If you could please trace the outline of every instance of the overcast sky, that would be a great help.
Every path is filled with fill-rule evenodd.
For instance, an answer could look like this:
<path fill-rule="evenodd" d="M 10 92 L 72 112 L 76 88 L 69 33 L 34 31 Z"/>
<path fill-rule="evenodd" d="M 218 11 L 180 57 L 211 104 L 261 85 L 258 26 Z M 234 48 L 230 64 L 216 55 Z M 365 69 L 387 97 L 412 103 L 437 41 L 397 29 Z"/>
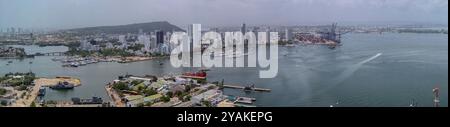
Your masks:
<path fill-rule="evenodd" d="M 46 27 L 53 28 L 70 28 L 92 26 L 114 25 L 158 21 L 168 21 L 174 24 L 182 27 L 194 23 L 199 23 L 209 26 L 230 26 L 242 24 L 244 22 L 248 24 L 269 25 L 302 25 L 328 23 L 334 22 L 355 23 L 397 23 L 401 22 L 414 23 L 433 23 L 448 24 L 448 0 L 0 0 L 0 27 L 27 27 L 42 28 Z"/>

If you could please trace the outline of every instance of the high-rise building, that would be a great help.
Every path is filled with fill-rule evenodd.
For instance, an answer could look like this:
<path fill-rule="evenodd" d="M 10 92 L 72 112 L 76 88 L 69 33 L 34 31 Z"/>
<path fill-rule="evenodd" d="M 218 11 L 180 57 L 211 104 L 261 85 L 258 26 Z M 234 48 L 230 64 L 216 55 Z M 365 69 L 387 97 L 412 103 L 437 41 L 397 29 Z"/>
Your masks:
<path fill-rule="evenodd" d="M 144 50 L 146 51 L 150 51 L 151 49 L 150 42 L 151 44 L 150 40 L 150 36 L 146 34 L 143 34 L 138 36 L 138 40 L 139 44 L 145 45 L 144 46 Z"/>
<path fill-rule="evenodd" d="M 139 29 L 138 32 L 139 35 L 142 35 L 144 33 L 143 30 L 144 29 Z"/>
<path fill-rule="evenodd" d="M 10 30 L 11 34 L 15 34 L 15 28 L 13 27 L 11 27 L 11 32 Z"/>
<path fill-rule="evenodd" d="M 164 31 L 157 31 L 156 34 L 156 40 L 157 44 L 163 44 L 164 42 Z"/>
<path fill-rule="evenodd" d="M 246 29 L 246 24 L 244 24 L 246 23 L 242 24 L 241 31 L 243 34 L 244 36 L 246 32 L 247 32 Z"/>
<path fill-rule="evenodd" d="M 80 43 L 80 49 L 84 51 L 90 51 L 92 48 L 92 44 L 87 40 L 82 40 Z"/>
<path fill-rule="evenodd" d="M 285 31 L 285 40 L 288 41 L 292 40 L 292 31 L 288 28 L 286 28 Z"/>
<path fill-rule="evenodd" d="M 128 46 L 127 39 L 126 41 L 126 36 L 124 35 L 119 35 L 119 41 L 121 44 L 121 48 L 126 49 Z"/>

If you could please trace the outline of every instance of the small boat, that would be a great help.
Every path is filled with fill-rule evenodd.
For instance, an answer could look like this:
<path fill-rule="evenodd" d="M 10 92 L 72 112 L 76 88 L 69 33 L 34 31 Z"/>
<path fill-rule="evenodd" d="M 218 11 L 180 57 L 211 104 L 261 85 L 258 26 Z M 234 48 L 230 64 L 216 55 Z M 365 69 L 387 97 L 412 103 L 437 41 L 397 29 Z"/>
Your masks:
<path fill-rule="evenodd" d="M 52 61 L 62 61 L 62 59 L 54 58 L 52 58 Z"/>
<path fill-rule="evenodd" d="M 417 107 L 418 104 L 417 103 L 415 100 L 416 99 L 412 99 L 411 103 L 410 103 L 409 107 Z"/>
<path fill-rule="evenodd" d="M 34 62 L 30 61 L 29 64 L 32 64 Z"/>
<path fill-rule="evenodd" d="M 247 92 L 250 92 L 254 90 L 255 86 L 256 85 L 252 84 L 251 85 L 244 87 L 244 89 L 243 90 Z"/>
<path fill-rule="evenodd" d="M 289 44 L 285 45 L 285 47 L 295 47 L 295 45 L 293 44 Z"/>
<path fill-rule="evenodd" d="M 38 92 L 38 96 L 42 96 L 40 97 L 45 96 L 46 92 L 46 88 L 45 87 L 41 87 Z"/>
<path fill-rule="evenodd" d="M 42 98 L 39 102 L 39 103 L 41 106 L 45 104 L 45 100 L 43 99 Z"/>
<path fill-rule="evenodd" d="M 13 63 L 13 61 L 8 61 L 8 63 Z"/>
<path fill-rule="evenodd" d="M 88 64 L 84 61 L 80 61 L 82 62 L 79 62 L 79 66 L 84 66 Z"/>
<path fill-rule="evenodd" d="M 70 63 L 70 67 L 76 67 L 80 66 L 79 63 L 75 62 L 71 62 L 73 63 Z"/>

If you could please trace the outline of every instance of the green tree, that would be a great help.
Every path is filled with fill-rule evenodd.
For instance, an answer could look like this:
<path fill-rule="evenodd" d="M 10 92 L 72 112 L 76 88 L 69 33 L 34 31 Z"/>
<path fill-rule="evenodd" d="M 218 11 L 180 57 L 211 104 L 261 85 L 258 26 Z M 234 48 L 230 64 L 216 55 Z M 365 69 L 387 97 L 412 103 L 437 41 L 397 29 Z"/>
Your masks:
<path fill-rule="evenodd" d="M 184 100 L 186 101 L 190 101 L 191 99 L 191 95 L 186 95 L 188 96 L 185 96 Z"/>
<path fill-rule="evenodd" d="M 170 101 L 170 97 L 166 96 L 162 96 L 164 97 L 161 97 L 161 101 L 165 102 L 169 102 Z"/>
<path fill-rule="evenodd" d="M 137 80 L 133 80 L 131 83 L 131 84 L 136 85 L 137 85 L 143 82 L 144 81 Z"/>
<path fill-rule="evenodd" d="M 0 105 L 6 106 L 8 103 L 7 101 L 0 101 Z"/>
<path fill-rule="evenodd" d="M 191 92 L 189 91 L 193 88 L 192 87 L 191 85 L 185 85 L 185 91 L 183 92 Z"/>
<path fill-rule="evenodd" d="M 184 92 L 178 91 L 176 91 L 175 94 L 177 97 L 182 97 L 183 93 Z"/>
<path fill-rule="evenodd" d="M 0 88 L 0 95 L 5 95 L 7 92 L 7 90 L 3 88 Z"/>
<path fill-rule="evenodd" d="M 173 92 L 170 91 L 165 94 L 170 98 L 174 97 L 173 96 Z"/>
<path fill-rule="evenodd" d="M 202 100 L 202 104 L 207 107 L 212 107 L 212 106 L 211 102 Z"/>
<path fill-rule="evenodd" d="M 118 82 L 120 83 L 113 84 L 113 89 L 118 90 L 128 90 L 129 89 L 127 84 L 123 82 Z"/>
<path fill-rule="evenodd" d="M 36 107 L 36 105 L 34 101 L 33 101 L 30 106 L 31 107 Z"/>
<path fill-rule="evenodd" d="M 27 86 L 25 85 L 20 85 L 18 88 L 19 91 L 22 91 L 27 89 Z"/>
<path fill-rule="evenodd" d="M 141 50 L 144 46 L 143 44 L 134 44 L 136 45 L 129 46 L 128 49 L 135 51 Z"/>
<path fill-rule="evenodd" d="M 144 89 L 144 94 L 148 96 L 149 96 L 157 94 L 157 92 L 153 89 L 149 88 L 145 90 Z"/>

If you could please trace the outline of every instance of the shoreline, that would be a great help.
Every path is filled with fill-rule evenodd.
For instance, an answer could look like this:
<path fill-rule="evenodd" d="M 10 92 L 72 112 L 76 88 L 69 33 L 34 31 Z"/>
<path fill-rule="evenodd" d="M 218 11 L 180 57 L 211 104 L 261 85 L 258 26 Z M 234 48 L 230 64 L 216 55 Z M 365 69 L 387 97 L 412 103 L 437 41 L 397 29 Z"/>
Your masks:
<path fill-rule="evenodd" d="M 80 79 L 75 78 L 71 77 L 66 77 L 58 76 L 60 77 L 50 78 L 38 78 L 34 80 L 35 84 L 32 88 L 31 90 L 25 91 L 25 98 L 21 98 L 17 99 L 14 103 L 9 106 L 12 107 L 30 107 L 32 103 L 36 101 L 37 98 L 39 93 L 39 89 L 42 87 L 48 87 L 56 85 L 56 83 L 60 82 L 61 81 L 66 81 L 70 83 L 73 83 L 75 87 L 81 86 L 81 82 Z M 14 91 L 17 92 L 17 95 L 22 94 L 23 94 L 23 91 Z M 39 105 L 35 103 L 36 106 L 39 107 Z"/>
<path fill-rule="evenodd" d="M 84 57 L 72 56 L 70 57 L 58 59 L 52 59 L 53 61 L 57 61 L 61 62 L 63 67 L 76 67 L 83 66 L 91 64 L 106 62 L 115 62 L 123 64 L 126 63 L 130 63 L 143 61 L 147 61 L 157 59 L 161 59 L 168 58 L 168 56 L 149 57 L 147 56 L 139 56 L 121 57 L 117 56 L 109 57 L 96 57 L 98 56 L 92 57 Z"/>
<path fill-rule="evenodd" d="M 117 107 L 125 107 L 126 105 L 126 104 L 122 102 L 120 95 L 113 89 L 111 83 L 108 83 L 105 87 L 106 92 L 110 98 L 114 103 L 114 106 Z"/>

